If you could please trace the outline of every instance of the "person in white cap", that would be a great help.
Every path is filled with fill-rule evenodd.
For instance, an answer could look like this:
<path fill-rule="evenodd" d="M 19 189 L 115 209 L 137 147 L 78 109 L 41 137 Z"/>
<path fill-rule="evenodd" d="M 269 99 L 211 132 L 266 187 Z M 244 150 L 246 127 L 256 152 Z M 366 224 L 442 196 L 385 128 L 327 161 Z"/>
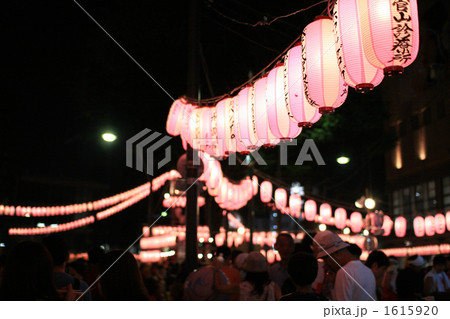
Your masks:
<path fill-rule="evenodd" d="M 348 250 L 349 244 L 344 242 L 338 235 L 330 231 L 326 230 L 317 234 L 314 238 L 313 248 L 316 258 L 323 259 L 330 270 L 336 273 L 334 289 L 332 296 L 334 301 L 376 301 L 376 283 L 375 278 L 371 270 L 363 264 L 353 255 Z"/>

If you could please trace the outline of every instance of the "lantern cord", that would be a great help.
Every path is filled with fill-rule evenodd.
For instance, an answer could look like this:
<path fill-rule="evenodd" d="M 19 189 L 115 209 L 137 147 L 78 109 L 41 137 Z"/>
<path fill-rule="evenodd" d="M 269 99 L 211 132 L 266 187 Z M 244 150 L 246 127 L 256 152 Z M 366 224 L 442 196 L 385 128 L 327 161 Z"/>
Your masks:
<path fill-rule="evenodd" d="M 246 25 L 251 27 L 264 26 L 269 26 L 276 21 L 280 19 L 286 18 L 308 10 L 318 5 L 330 1 L 328 0 L 323 0 L 312 5 L 306 8 L 303 8 L 291 13 L 273 18 L 271 21 L 268 21 L 267 16 L 264 16 L 264 19 L 255 23 L 250 23 L 237 20 L 226 15 L 219 11 L 215 8 L 207 1 L 205 0 L 205 4 L 214 11 L 218 14 L 227 19 L 238 24 Z"/>

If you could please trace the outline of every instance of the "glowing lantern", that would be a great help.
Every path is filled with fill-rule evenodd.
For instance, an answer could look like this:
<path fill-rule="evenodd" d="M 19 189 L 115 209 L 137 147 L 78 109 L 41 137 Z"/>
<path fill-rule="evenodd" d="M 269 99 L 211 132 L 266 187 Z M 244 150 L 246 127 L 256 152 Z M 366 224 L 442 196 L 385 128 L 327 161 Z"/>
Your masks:
<path fill-rule="evenodd" d="M 336 50 L 338 58 L 338 62 L 342 77 L 348 85 L 355 88 L 357 92 L 366 92 L 371 90 L 382 81 L 384 76 L 382 70 L 370 64 L 365 56 L 362 42 L 358 9 L 359 0 L 337 0 L 333 12 L 334 29 L 336 34 Z"/>
<path fill-rule="evenodd" d="M 302 47 L 299 42 L 297 45 L 288 51 L 285 57 L 283 72 L 279 74 L 283 82 L 284 91 L 287 92 L 285 102 L 290 117 L 297 122 L 299 127 L 309 127 L 320 119 L 321 115 L 316 107 L 311 105 L 305 95 L 303 79 L 302 64 Z"/>
<path fill-rule="evenodd" d="M 403 68 L 411 64 L 415 59 L 417 55 L 419 47 L 419 28 L 417 6 L 416 0 L 358 0 L 358 6 L 364 52 L 369 62 L 376 67 L 383 69 L 385 75 L 400 74 L 403 72 Z"/>
<path fill-rule="evenodd" d="M 302 65 L 305 95 L 309 103 L 313 106 L 319 108 L 319 113 L 324 114 L 334 112 L 334 109 L 342 105 L 346 98 L 348 93 L 347 85 L 341 76 L 335 50 L 335 38 L 333 22 L 330 17 L 321 16 L 311 23 L 304 29 L 301 40 L 302 44 Z"/>
<path fill-rule="evenodd" d="M 406 235 L 407 225 L 407 221 L 405 217 L 401 216 L 399 217 L 397 217 L 395 221 L 395 233 L 397 237 L 403 237 Z"/>
<path fill-rule="evenodd" d="M 270 264 L 274 263 L 276 259 L 275 253 L 274 250 L 271 249 L 267 251 L 267 262 Z"/>
<path fill-rule="evenodd" d="M 449 210 L 446 214 L 446 220 L 447 230 L 450 231 L 450 212 Z"/>
<path fill-rule="evenodd" d="M 336 228 L 341 229 L 345 228 L 346 226 L 347 217 L 347 213 L 345 209 L 343 208 L 337 208 L 334 215 L 335 223 Z"/>
<path fill-rule="evenodd" d="M 181 129 L 180 133 L 184 149 L 187 149 L 187 142 L 189 139 L 189 124 L 191 117 L 191 113 L 194 108 L 191 104 L 186 104 L 184 108 L 184 110 L 181 114 Z"/>
<path fill-rule="evenodd" d="M 181 131 L 182 117 L 181 115 L 184 111 L 185 101 L 178 99 L 173 102 L 173 103 L 170 109 L 166 124 L 166 130 L 170 135 L 175 136 L 179 135 Z"/>
<path fill-rule="evenodd" d="M 264 203 L 268 203 L 271 201 L 272 197 L 272 183 L 269 181 L 265 181 L 261 183 L 260 192 L 261 201 Z"/>
<path fill-rule="evenodd" d="M 253 128 L 256 132 L 258 140 L 258 144 L 262 144 L 266 147 L 273 146 L 279 142 L 272 133 L 269 128 L 269 123 L 267 107 L 268 107 L 266 96 L 267 80 L 267 76 L 264 76 L 255 82 L 254 87 L 254 95 L 252 101 L 252 116 L 250 119 L 250 128 L 254 127 Z"/>
<path fill-rule="evenodd" d="M 294 194 L 296 193 L 292 194 L 291 194 L 289 198 L 289 207 L 291 214 L 292 215 L 297 218 L 301 217 L 300 216 L 301 210 L 301 198 L 299 194 Z"/>
<path fill-rule="evenodd" d="M 413 221 L 413 225 L 415 236 L 419 237 L 423 237 L 425 234 L 425 221 L 423 217 L 421 216 L 416 216 Z"/>
<path fill-rule="evenodd" d="M 353 212 L 350 216 L 350 225 L 352 232 L 357 233 L 361 232 L 363 225 L 363 220 L 362 216 L 360 212 Z"/>
<path fill-rule="evenodd" d="M 436 232 L 435 229 L 435 221 L 433 216 L 427 216 L 425 219 L 425 234 L 428 236 L 434 236 Z"/>
<path fill-rule="evenodd" d="M 287 204 L 287 192 L 285 189 L 281 188 L 277 188 L 275 191 L 275 196 L 274 201 L 275 199 L 275 204 L 276 208 L 283 211 L 286 208 Z"/>
<path fill-rule="evenodd" d="M 243 144 L 250 150 L 256 149 L 261 145 L 258 141 L 256 133 L 256 128 L 254 108 L 255 107 L 254 102 L 255 89 L 254 86 L 248 86 L 241 90 L 237 97 L 238 99 L 238 120 L 239 136 Z"/>
<path fill-rule="evenodd" d="M 255 174 L 252 178 L 252 195 L 255 196 L 258 192 L 259 185 L 258 182 L 258 178 Z"/>
<path fill-rule="evenodd" d="M 322 223 L 326 224 L 330 224 L 330 222 L 332 215 L 332 209 L 330 205 L 326 203 L 322 203 L 324 204 L 321 204 L 319 209 L 321 220 Z"/>
<path fill-rule="evenodd" d="M 307 200 L 304 205 L 305 219 L 308 221 L 314 221 L 316 216 L 317 210 L 317 205 L 315 201 L 313 200 Z"/>
<path fill-rule="evenodd" d="M 437 234 L 444 234 L 446 230 L 446 222 L 445 217 L 443 214 L 439 213 L 434 216 L 435 222 L 435 230 Z"/>
<path fill-rule="evenodd" d="M 269 126 L 270 130 L 274 136 L 280 139 L 289 139 L 297 137 L 301 131 L 296 122 L 292 118 L 288 111 L 285 98 L 284 81 L 284 69 L 283 64 L 280 64 L 269 72 L 267 79 L 266 97 L 267 99 L 267 111 L 269 122 Z"/>

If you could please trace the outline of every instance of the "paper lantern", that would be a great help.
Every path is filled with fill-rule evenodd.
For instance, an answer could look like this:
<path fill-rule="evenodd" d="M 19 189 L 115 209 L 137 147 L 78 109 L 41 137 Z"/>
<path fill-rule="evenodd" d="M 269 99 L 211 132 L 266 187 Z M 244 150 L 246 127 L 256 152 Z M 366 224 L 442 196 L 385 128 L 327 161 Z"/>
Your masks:
<path fill-rule="evenodd" d="M 266 96 L 267 100 L 267 111 L 269 122 L 269 126 L 270 130 L 275 137 L 282 140 L 295 138 L 300 134 L 301 130 L 297 122 L 293 120 L 292 116 L 290 116 L 286 103 L 284 81 L 284 64 L 278 64 L 275 68 L 270 71 L 267 78 Z"/>
<path fill-rule="evenodd" d="M 252 117 L 250 120 L 250 128 L 254 127 L 258 140 L 258 144 L 262 144 L 266 147 L 270 147 L 276 145 L 280 140 L 276 139 L 269 128 L 268 107 L 266 96 L 267 80 L 267 76 L 264 76 L 255 82 L 254 87 L 254 95 L 252 103 Z"/>
<path fill-rule="evenodd" d="M 317 205 L 315 201 L 313 200 L 307 200 L 304 205 L 305 219 L 308 221 L 315 221 L 315 219 L 317 211 Z"/>
<path fill-rule="evenodd" d="M 223 140 L 219 140 L 217 134 L 217 108 L 213 107 L 210 112 L 211 114 L 211 145 L 208 149 L 208 154 L 218 158 L 223 158 L 225 155 Z"/>
<path fill-rule="evenodd" d="M 427 216 L 425 219 L 425 234 L 428 236 L 434 236 L 436 232 L 435 227 L 435 221 L 433 216 Z"/>
<path fill-rule="evenodd" d="M 360 212 L 353 212 L 350 216 L 350 225 L 352 232 L 357 233 L 361 232 L 363 225 L 363 220 L 362 216 Z"/>
<path fill-rule="evenodd" d="M 398 237 L 403 237 L 406 235 L 407 225 L 407 221 L 405 217 L 401 216 L 399 217 L 397 217 L 395 221 L 395 235 Z"/>
<path fill-rule="evenodd" d="M 277 188 L 275 191 L 275 197 L 274 195 L 275 204 L 276 208 L 282 211 L 286 208 L 287 204 L 287 192 L 285 189 L 281 188 Z"/>
<path fill-rule="evenodd" d="M 341 229 L 345 228 L 346 226 L 347 217 L 347 213 L 345 209 L 343 208 L 337 208 L 334 215 L 335 223 L 336 228 Z"/>
<path fill-rule="evenodd" d="M 306 98 L 311 105 L 318 108 L 320 113 L 323 114 L 334 112 L 334 109 L 342 105 L 346 98 L 348 93 L 348 87 L 341 76 L 335 50 L 335 36 L 333 23 L 331 17 L 320 16 L 313 22 L 308 25 L 304 30 L 301 38 L 302 48 L 302 65 L 304 90 Z"/>
<path fill-rule="evenodd" d="M 447 231 L 450 231 L 450 211 L 448 211 L 445 216 L 446 216 L 446 221 Z"/>
<path fill-rule="evenodd" d="M 382 70 L 370 64 L 365 55 L 362 43 L 362 36 L 360 28 L 360 22 L 358 8 L 359 0 L 337 0 L 334 7 L 333 12 L 334 29 L 336 36 L 336 49 L 338 60 L 338 64 L 343 78 L 346 83 L 357 91 L 363 93 L 371 90 L 376 86 L 381 83 L 384 77 Z"/>
<path fill-rule="evenodd" d="M 184 100 L 178 99 L 173 102 L 173 103 L 170 109 L 166 124 L 166 130 L 170 135 L 175 136 L 179 135 L 181 131 L 182 117 L 181 115 L 184 110 L 185 104 L 186 104 Z"/>
<path fill-rule="evenodd" d="M 255 174 L 252 178 L 252 195 L 255 196 L 258 192 L 259 186 L 258 182 L 258 178 Z"/>
<path fill-rule="evenodd" d="M 299 127 L 311 127 L 313 123 L 317 122 L 321 116 L 318 109 L 310 104 L 305 95 L 302 67 L 302 48 L 301 43 L 299 43 L 288 51 L 284 60 L 284 64 L 283 73 L 280 72 L 278 75 L 283 81 L 284 92 L 286 92 L 286 95 L 284 103 L 290 117 L 297 122 Z"/>
<path fill-rule="evenodd" d="M 446 222 L 445 217 L 443 214 L 439 213 L 434 216 L 435 222 L 435 230 L 437 234 L 444 234 L 446 230 Z"/>
<path fill-rule="evenodd" d="M 376 67 L 383 69 L 385 75 L 402 74 L 403 68 L 411 64 L 417 56 L 419 47 L 419 26 L 416 0 L 359 0 L 358 4 L 359 18 L 365 55 L 370 63 Z"/>
<path fill-rule="evenodd" d="M 321 222 L 325 224 L 330 224 L 330 222 L 332 215 L 332 209 L 330 205 L 326 203 L 324 203 L 320 205 L 319 211 L 321 219 Z"/>
<path fill-rule="evenodd" d="M 301 217 L 300 216 L 301 210 L 301 196 L 298 194 L 294 194 L 296 193 L 289 195 L 289 208 L 291 215 L 297 218 Z"/>
<path fill-rule="evenodd" d="M 238 95 L 238 120 L 239 136 L 242 143 L 246 146 L 248 150 L 253 150 L 257 149 L 261 145 L 258 140 L 256 133 L 256 126 L 254 109 L 255 107 L 255 101 L 254 97 L 255 93 L 255 89 L 254 86 L 247 86 L 240 91 Z"/>
<path fill-rule="evenodd" d="M 425 221 L 423 217 L 421 216 L 416 216 L 413 221 L 413 225 L 414 231 L 416 237 L 423 237 L 425 234 Z"/>
<path fill-rule="evenodd" d="M 260 197 L 262 202 L 264 203 L 268 203 L 271 201 L 272 197 L 272 183 L 269 181 L 265 181 L 261 183 L 260 190 Z"/>
<path fill-rule="evenodd" d="M 270 264 L 274 263 L 276 259 L 274 250 L 270 249 L 267 252 L 267 262 Z"/>

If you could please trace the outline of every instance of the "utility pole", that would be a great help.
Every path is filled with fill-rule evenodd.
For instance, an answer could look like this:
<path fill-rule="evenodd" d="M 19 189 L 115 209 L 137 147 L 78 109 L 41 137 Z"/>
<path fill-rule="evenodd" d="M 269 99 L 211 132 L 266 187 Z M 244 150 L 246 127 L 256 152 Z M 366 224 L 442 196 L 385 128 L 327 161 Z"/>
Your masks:
<path fill-rule="evenodd" d="M 198 187 L 196 181 L 198 177 L 198 170 L 194 163 L 194 151 L 188 144 L 187 149 L 186 165 L 187 185 L 189 188 L 186 195 L 187 200 L 186 207 L 186 245 L 185 250 L 186 255 L 185 259 L 186 265 L 189 271 L 196 269 L 198 265 L 197 254 L 197 246 L 198 208 Z M 189 0 L 188 27 L 188 42 L 187 89 L 187 93 L 189 97 L 193 98 L 197 96 L 198 82 L 197 67 L 199 35 L 199 0 Z"/>

